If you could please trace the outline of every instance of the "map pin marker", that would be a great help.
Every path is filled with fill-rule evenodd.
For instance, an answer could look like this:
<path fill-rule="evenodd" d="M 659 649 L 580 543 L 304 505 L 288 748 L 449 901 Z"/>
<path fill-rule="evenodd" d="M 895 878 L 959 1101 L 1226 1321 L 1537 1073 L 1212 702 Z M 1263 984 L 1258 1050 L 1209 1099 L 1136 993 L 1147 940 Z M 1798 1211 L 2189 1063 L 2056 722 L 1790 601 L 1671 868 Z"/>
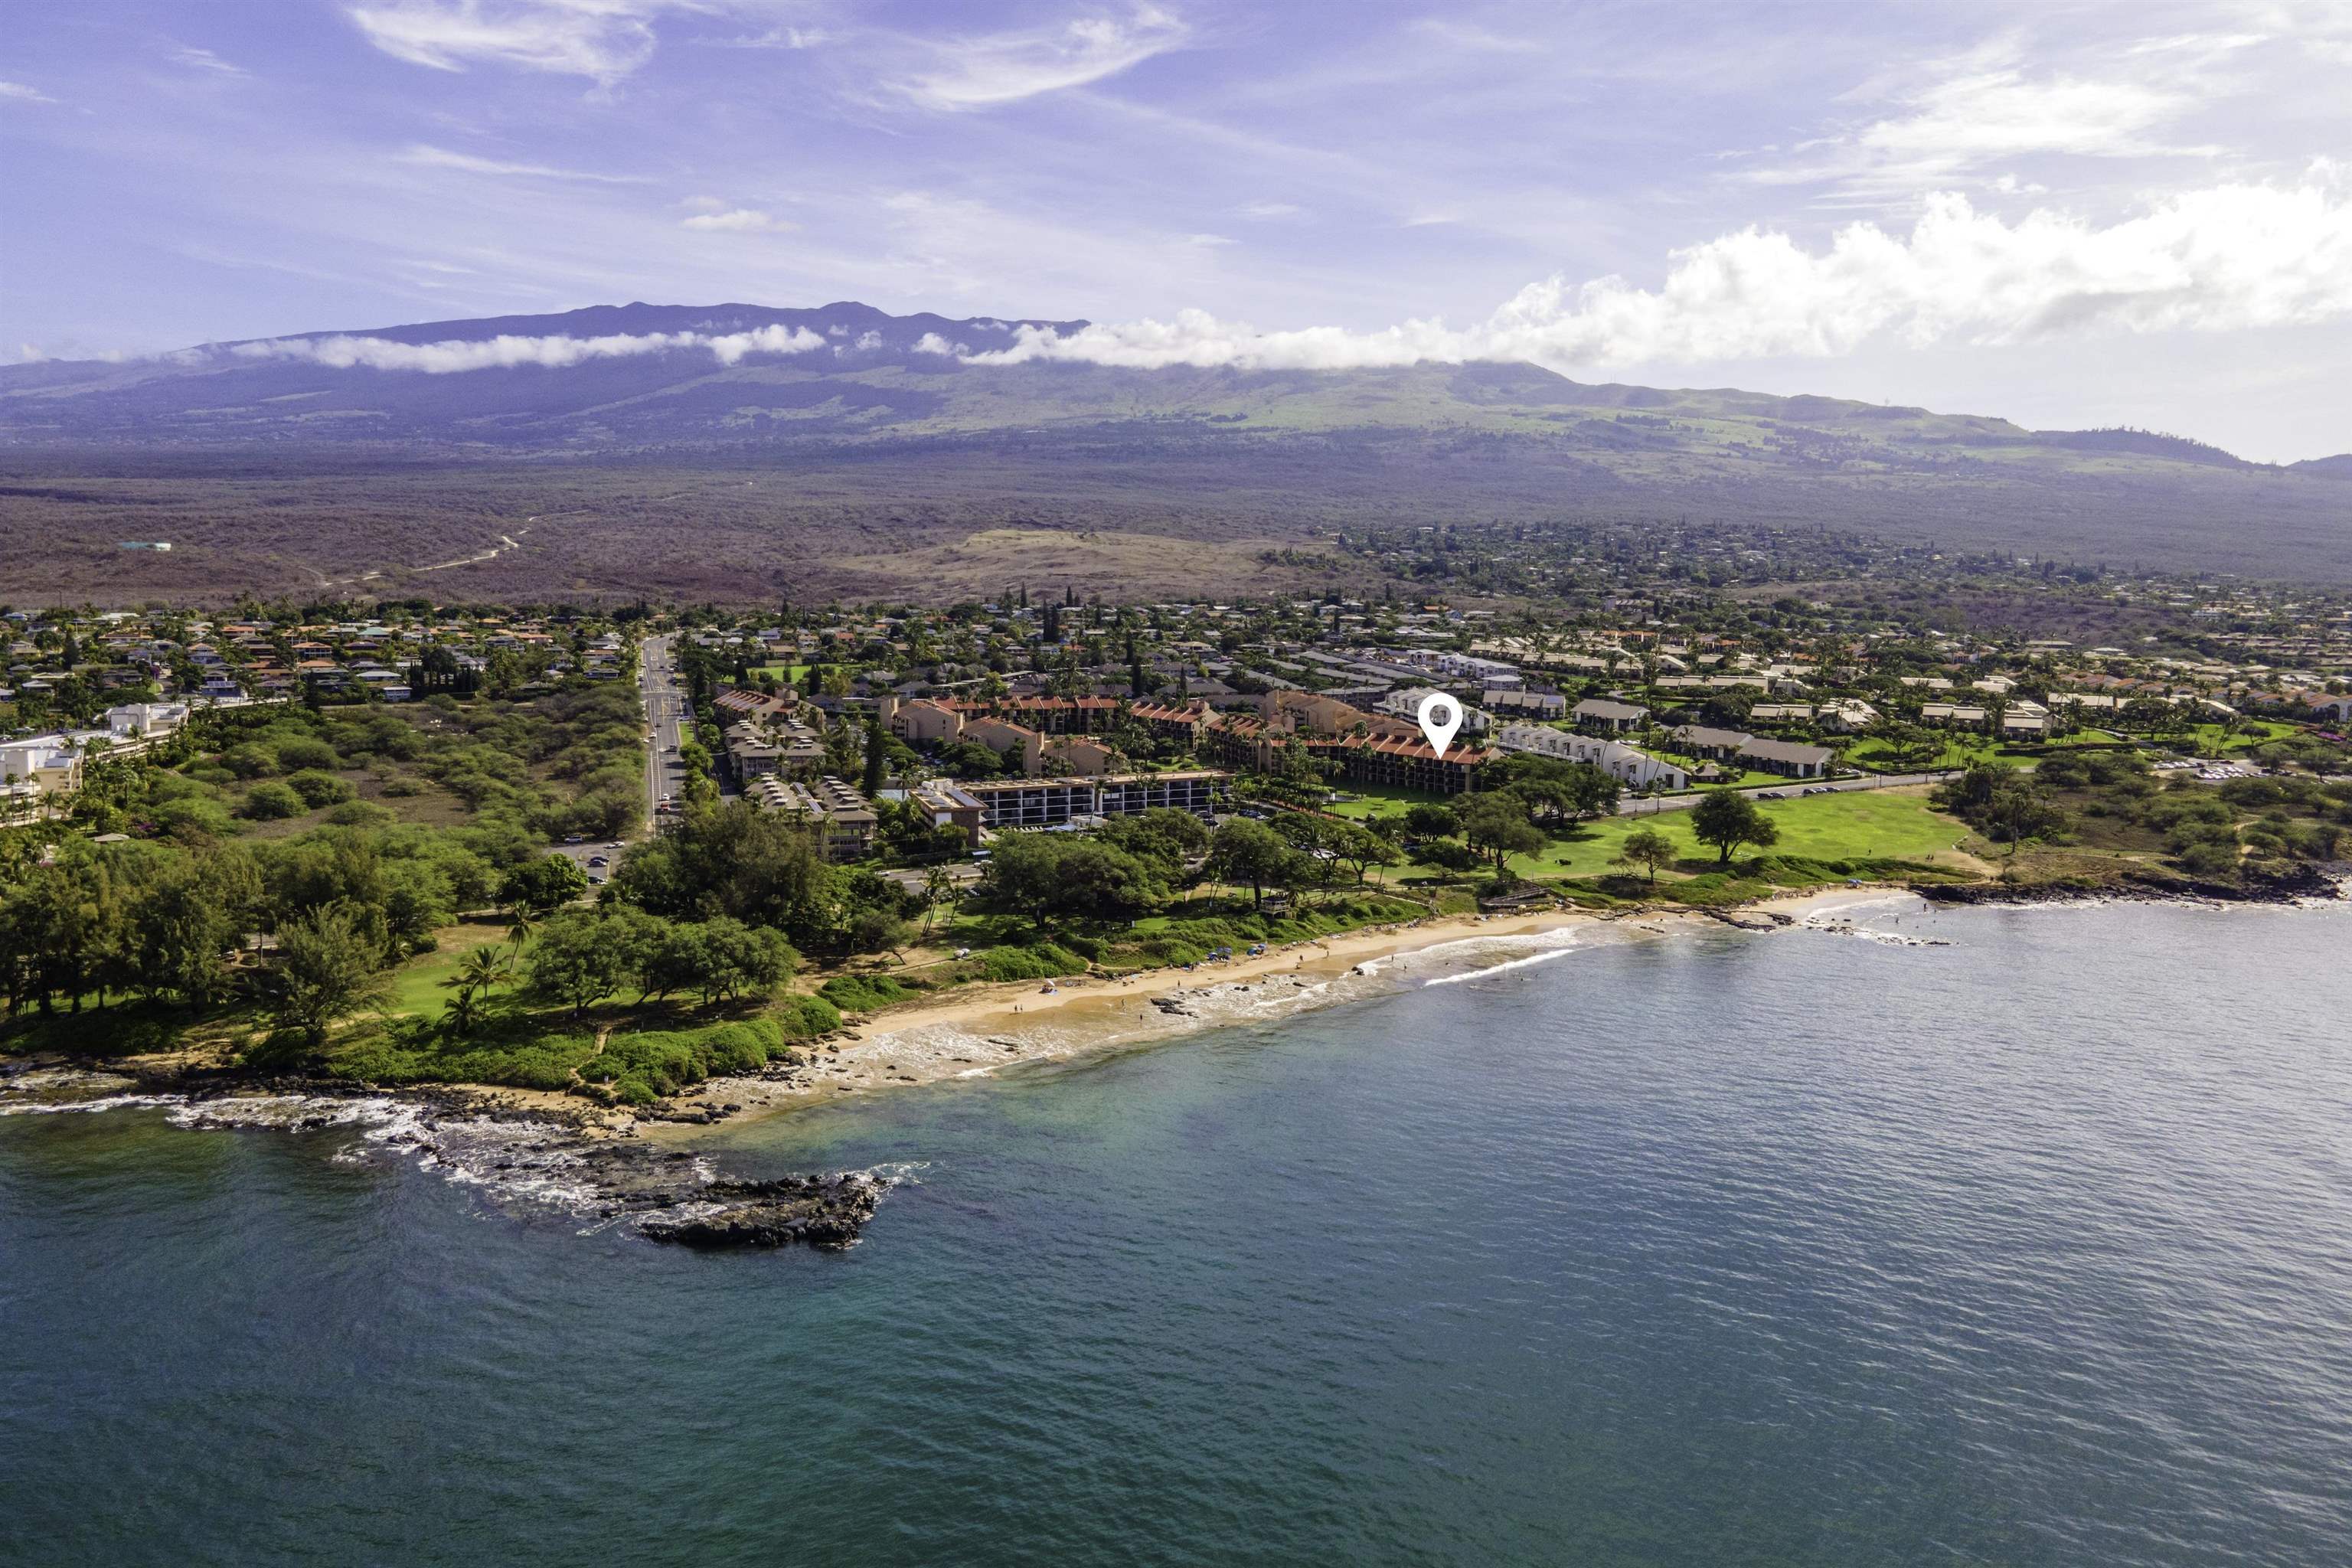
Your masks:
<path fill-rule="evenodd" d="M 1417 714 L 1419 726 L 1441 760 L 1462 724 L 1463 713 L 1458 701 L 1443 693 L 1433 693 L 1421 701 Z"/>

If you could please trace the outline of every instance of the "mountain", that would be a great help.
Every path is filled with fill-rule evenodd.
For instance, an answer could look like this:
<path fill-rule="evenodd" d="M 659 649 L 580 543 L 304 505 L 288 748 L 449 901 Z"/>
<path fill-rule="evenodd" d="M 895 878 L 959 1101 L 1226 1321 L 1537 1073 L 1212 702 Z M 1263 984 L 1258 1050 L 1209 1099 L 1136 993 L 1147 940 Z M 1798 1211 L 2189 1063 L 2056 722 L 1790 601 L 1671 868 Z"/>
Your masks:
<path fill-rule="evenodd" d="M 2292 471 L 2325 478 L 2340 479 L 2352 479 L 2352 452 L 2318 458 L 2304 460 L 2288 466 Z"/>
<path fill-rule="evenodd" d="M 2133 430 L 2032 431 L 2003 419 L 1811 396 L 1581 383 L 1523 363 L 1340 370 L 1123 369 L 1072 362 L 982 366 L 961 356 L 1009 344 L 1024 325 L 1074 332 L 1085 322 L 906 315 L 844 301 L 810 310 L 630 303 L 554 314 L 433 322 L 210 345 L 143 360 L 0 367 L 0 568 L 63 593 L 139 586 L 167 595 L 236 571 L 315 587 L 467 564 L 464 579 L 489 590 L 731 592 L 794 584 L 922 585 L 951 573 L 904 551 L 1013 530 L 1110 538 L 1106 574 L 1164 565 L 1164 543 L 1289 544 L 1356 523 L 1693 517 L 1828 526 L 2043 556 L 2352 582 L 2352 488 L 2335 484 L 2352 457 L 2277 468 L 2190 440 Z M 483 565 L 473 560 L 530 519 L 571 520 Z M 128 563 L 116 542 L 169 536 L 176 552 Z"/>

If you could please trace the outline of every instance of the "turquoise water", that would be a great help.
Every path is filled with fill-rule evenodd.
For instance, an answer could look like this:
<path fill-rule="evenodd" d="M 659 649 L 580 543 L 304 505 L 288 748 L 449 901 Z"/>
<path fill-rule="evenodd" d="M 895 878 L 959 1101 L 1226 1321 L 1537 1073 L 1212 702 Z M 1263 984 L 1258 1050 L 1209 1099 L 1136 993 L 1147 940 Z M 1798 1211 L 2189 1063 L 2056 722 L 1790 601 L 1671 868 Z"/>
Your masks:
<path fill-rule="evenodd" d="M 2328 1564 L 2352 1554 L 2352 912 L 2148 908 L 1923 913 L 1886 905 L 1866 922 L 1951 945 L 1907 948 L 1820 931 L 1615 939 L 1451 984 L 1423 984 L 1534 950 L 1489 950 L 1403 973 L 1394 994 L 1083 1063 L 871 1098 L 730 1132 L 726 1162 L 750 1171 L 921 1163 L 848 1255 L 694 1256 L 509 1205 L 383 1155 L 343 1158 L 355 1136 L 182 1131 L 151 1110 L 0 1118 L 0 1560 L 14 1563 Z"/>

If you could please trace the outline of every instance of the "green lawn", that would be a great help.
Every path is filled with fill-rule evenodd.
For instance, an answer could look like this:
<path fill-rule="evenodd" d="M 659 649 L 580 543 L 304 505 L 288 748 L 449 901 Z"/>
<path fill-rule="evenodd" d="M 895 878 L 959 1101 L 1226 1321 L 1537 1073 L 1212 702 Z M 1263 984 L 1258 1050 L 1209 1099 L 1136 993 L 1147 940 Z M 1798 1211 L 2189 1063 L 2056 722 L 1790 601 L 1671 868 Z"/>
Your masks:
<path fill-rule="evenodd" d="M 1888 757 L 1889 747 L 1884 740 L 1871 736 L 1857 741 L 1843 748 L 1843 759 L 1852 765 L 1904 771 L 1963 768 L 1981 762 L 1995 761 L 2031 764 L 2036 753 L 1984 735 L 1961 733 L 1945 736 L 1942 750 L 1934 760 L 1922 763 L 1896 764 Z M 2046 742 L 2053 747 L 2110 745 L 2118 738 L 2105 731 L 2084 730 Z"/>
<path fill-rule="evenodd" d="M 2239 731 L 2225 736 L 2222 726 L 2217 723 L 2195 725 L 2183 742 L 2199 756 L 2222 756 L 2244 752 L 2258 745 L 2297 733 L 2299 726 L 2277 721 L 2247 720 Z"/>
<path fill-rule="evenodd" d="M 504 927 L 497 924 L 467 922 L 440 930 L 436 934 L 439 945 L 436 951 L 405 963 L 392 973 L 393 987 L 386 1010 L 394 1015 L 436 1018 L 445 1008 L 450 994 L 438 983 L 454 973 L 466 954 L 477 948 L 505 940 Z M 512 987 L 501 987 L 491 995 L 505 996 Z"/>
<path fill-rule="evenodd" d="M 755 679 L 761 675 L 772 676 L 781 682 L 798 686 L 811 667 L 806 664 L 751 666 L 747 673 Z"/>
<path fill-rule="evenodd" d="M 1954 847 L 1969 832 L 1963 825 L 1933 812 L 1922 796 L 1906 793 L 1860 791 L 1756 804 L 1781 834 L 1770 853 L 1822 859 L 1889 858 L 1925 859 Z M 1625 838 L 1639 828 L 1651 827 L 1673 840 L 1685 858 L 1714 862 L 1717 852 L 1691 837 L 1688 812 L 1676 811 L 1647 816 L 1609 818 L 1584 825 L 1578 838 L 1554 841 L 1538 856 L 1514 858 L 1510 867 L 1523 877 L 1599 876 L 1623 869 L 1610 865 Z"/>
<path fill-rule="evenodd" d="M 1410 805 L 1432 802 L 1444 804 L 1452 798 L 1440 794 L 1378 784 L 1349 784 L 1335 789 L 1343 798 L 1324 807 L 1333 815 L 1358 820 L 1400 814 Z"/>

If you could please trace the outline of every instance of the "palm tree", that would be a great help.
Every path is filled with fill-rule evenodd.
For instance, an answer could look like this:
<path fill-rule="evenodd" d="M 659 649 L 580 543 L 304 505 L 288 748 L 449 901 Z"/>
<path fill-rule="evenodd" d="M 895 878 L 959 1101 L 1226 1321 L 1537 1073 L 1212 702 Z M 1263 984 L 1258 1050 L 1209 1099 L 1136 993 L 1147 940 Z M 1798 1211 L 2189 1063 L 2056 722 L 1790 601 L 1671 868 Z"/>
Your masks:
<path fill-rule="evenodd" d="M 537 916 L 528 903 L 518 902 L 510 910 L 507 935 L 518 952 L 535 930 Z"/>
<path fill-rule="evenodd" d="M 950 898 L 956 888 L 956 881 L 949 868 L 944 864 L 933 866 L 926 874 L 924 887 L 925 908 L 924 936 L 928 940 L 938 906 Z"/>
<path fill-rule="evenodd" d="M 467 1034 L 478 1018 L 478 1003 L 485 993 L 512 978 L 512 956 L 495 945 L 477 949 L 466 955 L 454 973 L 438 983 L 441 987 L 455 993 L 447 1010 L 457 1033 Z"/>

